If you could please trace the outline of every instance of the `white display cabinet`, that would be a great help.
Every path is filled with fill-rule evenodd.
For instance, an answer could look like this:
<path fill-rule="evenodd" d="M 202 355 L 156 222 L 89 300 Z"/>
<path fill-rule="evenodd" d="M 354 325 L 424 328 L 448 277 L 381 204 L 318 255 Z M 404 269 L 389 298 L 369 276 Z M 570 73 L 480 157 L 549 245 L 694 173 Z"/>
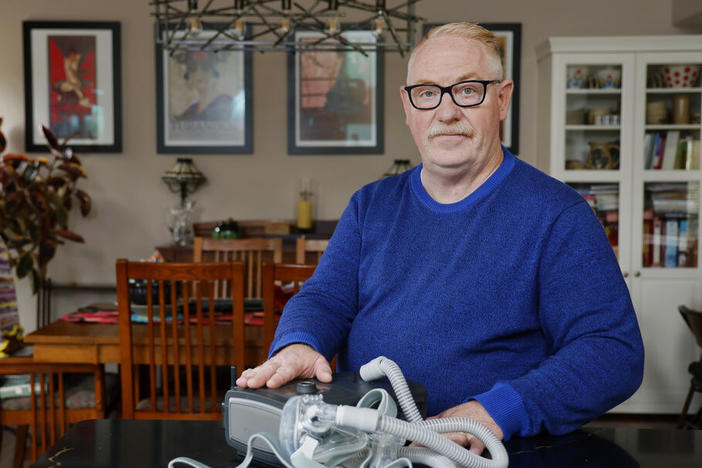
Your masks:
<path fill-rule="evenodd" d="M 614 411 L 645 413 L 676 413 L 680 411 L 689 386 L 688 364 L 699 357 L 699 349 L 676 308 L 681 304 L 702 310 L 702 272 L 699 255 L 700 231 L 700 186 L 702 175 L 700 168 L 702 125 L 699 118 L 702 107 L 702 35 L 682 36 L 610 37 L 553 37 L 537 48 L 539 68 L 539 167 L 577 190 L 587 199 L 606 231 L 630 290 L 644 340 L 646 355 L 644 382 L 639 391 Z"/>

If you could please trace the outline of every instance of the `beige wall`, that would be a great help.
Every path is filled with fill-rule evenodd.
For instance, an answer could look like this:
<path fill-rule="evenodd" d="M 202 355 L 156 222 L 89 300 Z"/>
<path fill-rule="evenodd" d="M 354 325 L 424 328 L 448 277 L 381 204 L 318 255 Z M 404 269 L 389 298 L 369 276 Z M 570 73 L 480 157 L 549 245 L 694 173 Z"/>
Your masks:
<path fill-rule="evenodd" d="M 119 154 L 87 154 L 81 157 L 90 178 L 82 186 L 93 198 L 94 210 L 86 220 L 73 216 L 72 227 L 86 238 L 86 245 L 64 245 L 50 267 L 50 276 L 60 282 L 113 283 L 115 258 L 122 257 L 133 259 L 148 257 L 156 245 L 168 242 L 169 237 L 164 222 L 164 211 L 178 200 L 159 179 L 163 172 L 174 163 L 176 156 L 156 154 L 156 131 L 154 49 L 148 0 L 0 0 L 0 116 L 4 117 L 3 130 L 9 138 L 9 151 L 23 151 L 24 120 L 22 34 L 22 20 L 107 20 L 122 22 L 122 61 L 123 152 Z M 303 176 L 312 178 L 318 185 L 317 216 L 321 219 L 338 218 L 351 194 L 362 185 L 377 178 L 396 158 L 410 158 L 415 165 L 420 158 L 404 125 L 398 90 L 404 80 L 405 60 L 394 54 L 385 57 L 385 151 L 384 155 L 332 156 L 287 156 L 286 151 L 286 55 L 271 53 L 254 55 L 254 153 L 250 155 L 196 155 L 195 161 L 210 181 L 195 194 L 201 221 L 232 216 L 236 218 L 294 218 L 295 187 Z M 426 0 L 418 4 L 417 13 L 431 22 L 462 20 L 522 23 L 520 156 L 528 162 L 536 162 L 537 95 L 535 46 L 551 35 L 616 35 L 701 33 L 700 28 L 688 27 L 687 31 L 672 26 L 671 0 L 600 0 L 578 1 L 552 0 L 471 1 L 457 0 Z M 27 329 L 34 329 L 34 303 L 26 281 L 19 284 L 21 319 Z"/>

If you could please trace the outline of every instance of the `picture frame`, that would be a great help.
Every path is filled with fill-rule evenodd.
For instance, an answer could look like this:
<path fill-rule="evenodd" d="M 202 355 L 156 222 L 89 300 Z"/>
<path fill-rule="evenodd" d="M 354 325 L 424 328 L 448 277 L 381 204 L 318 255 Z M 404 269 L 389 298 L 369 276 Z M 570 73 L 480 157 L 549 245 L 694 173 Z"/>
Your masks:
<path fill-rule="evenodd" d="M 359 51 L 298 51 L 288 54 L 288 154 L 294 155 L 309 154 L 382 154 L 384 150 L 383 117 L 383 51 L 367 50 L 365 56 Z M 349 30 L 341 34 L 349 41 L 368 44 L 378 41 L 371 31 Z M 294 32 L 296 41 L 316 40 L 323 35 L 310 31 L 299 30 Z"/>
<path fill-rule="evenodd" d="M 23 39 L 25 94 L 25 151 L 30 152 L 48 152 L 41 126 L 46 126 L 62 141 L 69 137 L 69 145 L 74 152 L 122 152 L 121 97 L 121 22 L 59 21 L 23 21 Z"/>
<path fill-rule="evenodd" d="M 167 154 L 251 154 L 253 150 L 252 60 L 250 51 L 238 50 L 212 52 L 196 50 L 182 50 L 171 53 L 156 43 L 157 152 Z M 202 22 L 201 36 L 213 36 L 226 25 Z M 185 34 L 175 32 L 171 29 L 167 34 Z M 166 29 L 160 28 L 165 35 Z"/>
<path fill-rule="evenodd" d="M 521 39 L 521 23 L 478 23 L 482 26 L 495 34 L 502 45 L 502 54 L 504 73 L 504 77 L 514 82 L 514 89 L 507 117 L 502 123 L 500 131 L 503 145 L 513 154 L 518 155 L 519 151 L 519 107 L 520 85 Z M 433 27 L 442 25 L 444 23 L 424 23 L 424 34 Z"/>

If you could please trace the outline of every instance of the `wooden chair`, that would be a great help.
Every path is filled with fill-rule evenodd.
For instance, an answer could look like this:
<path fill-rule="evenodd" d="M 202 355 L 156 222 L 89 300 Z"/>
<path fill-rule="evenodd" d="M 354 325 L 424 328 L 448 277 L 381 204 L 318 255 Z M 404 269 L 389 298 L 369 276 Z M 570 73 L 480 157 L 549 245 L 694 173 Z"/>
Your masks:
<path fill-rule="evenodd" d="M 0 379 L 6 382 L 4 390 L 9 391 L 7 377 L 28 376 L 29 381 L 17 385 L 13 388 L 22 396 L 0 399 L 0 426 L 17 426 L 13 467 L 22 467 L 25 456 L 27 435 L 30 428 L 31 452 L 31 460 L 35 461 L 66 432 L 68 425 L 89 419 L 103 419 L 105 415 L 104 405 L 105 391 L 103 386 L 104 378 L 102 366 L 89 364 L 64 364 L 35 362 L 31 357 L 10 357 L 0 359 Z M 2 441 L 2 430 L 0 430 L 0 445 Z"/>
<path fill-rule="evenodd" d="M 296 243 L 296 264 L 318 264 L 323 253 L 327 248 L 329 241 L 328 239 L 307 239 L 304 237 L 298 237 Z M 309 263 L 308 257 L 312 257 L 314 261 Z M 308 253 L 312 253 L 312 255 L 308 255 Z"/>
<path fill-rule="evenodd" d="M 194 239 L 193 255 L 194 262 L 213 261 L 217 262 L 238 261 L 243 263 L 246 272 L 245 281 L 245 298 L 262 299 L 262 266 L 265 261 L 271 261 L 275 263 L 282 263 L 282 238 L 276 238 L 218 239 L 198 237 Z"/>
<path fill-rule="evenodd" d="M 217 370 L 228 380 L 227 373 L 229 365 L 236 365 L 239 374 L 245 367 L 244 299 L 243 265 L 239 263 L 156 263 L 130 262 L 120 259 L 116 265 L 120 339 L 120 361 L 123 417 L 127 419 L 221 419 L 220 403 L 223 396 L 217 393 Z M 230 282 L 232 286 L 231 302 L 215 300 L 214 285 L 216 281 Z M 231 317 L 231 324 L 221 322 L 222 316 L 215 315 L 215 307 L 223 303 Z M 140 295 L 133 282 L 130 292 L 130 280 L 141 281 L 143 291 Z M 145 305 L 134 304 L 134 299 L 140 299 Z M 222 391 L 229 387 L 220 385 Z"/>
<path fill-rule="evenodd" d="M 266 263 L 263 267 L 263 294 L 264 316 L 263 322 L 264 334 L 264 349 L 268 350 L 273 340 L 277 322 L 276 315 L 275 286 L 287 283 L 292 283 L 293 295 L 298 292 L 303 282 L 311 277 L 315 269 L 315 265 L 274 264 Z"/>
<path fill-rule="evenodd" d="M 687 415 L 691 402 L 695 392 L 702 393 L 702 354 L 699 360 L 689 364 L 688 370 L 692 376 L 690 387 L 679 419 L 678 428 L 687 428 L 702 429 L 702 406 L 695 416 L 689 419 Z M 691 309 L 681 304 L 678 308 L 679 312 L 695 337 L 697 343 L 702 349 L 702 312 Z"/>

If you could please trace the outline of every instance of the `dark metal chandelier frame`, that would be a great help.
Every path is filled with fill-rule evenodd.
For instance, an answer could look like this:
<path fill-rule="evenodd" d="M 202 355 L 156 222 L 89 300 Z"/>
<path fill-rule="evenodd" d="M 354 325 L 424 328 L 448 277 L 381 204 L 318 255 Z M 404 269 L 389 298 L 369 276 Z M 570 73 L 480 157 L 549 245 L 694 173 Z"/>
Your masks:
<path fill-rule="evenodd" d="M 381 0 L 371 1 L 349 0 L 313 0 L 304 2 L 288 0 L 150 0 L 151 14 L 156 18 L 156 41 L 166 50 L 173 52 L 177 50 L 230 51 L 236 50 L 259 51 L 357 51 L 363 53 L 379 50 L 390 52 L 398 52 L 403 56 L 414 45 L 418 27 L 424 20 L 414 14 L 414 6 L 421 0 Z M 351 30 L 370 30 L 375 33 L 376 41 L 362 43 L 349 41 L 342 34 Z M 320 33 L 319 40 L 295 41 L 295 29 Z M 202 35 L 203 28 L 213 32 Z"/>

